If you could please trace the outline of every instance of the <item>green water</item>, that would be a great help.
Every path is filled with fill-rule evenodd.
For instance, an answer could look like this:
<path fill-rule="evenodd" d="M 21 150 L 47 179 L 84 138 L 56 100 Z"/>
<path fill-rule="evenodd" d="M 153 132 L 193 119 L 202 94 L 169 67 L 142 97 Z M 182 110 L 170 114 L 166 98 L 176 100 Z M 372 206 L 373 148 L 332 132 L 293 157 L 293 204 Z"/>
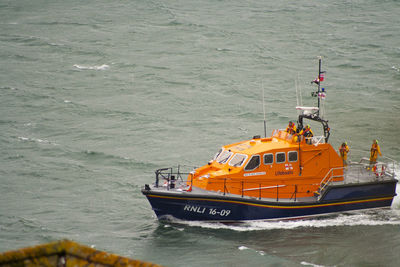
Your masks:
<path fill-rule="evenodd" d="M 314 105 L 310 95 L 315 88 L 310 83 L 317 75 L 318 56 L 323 56 L 323 70 L 327 71 L 324 86 L 327 91 L 325 110 L 331 129 L 331 143 L 336 149 L 344 141 L 348 141 L 353 161 L 367 155 L 373 139 L 378 138 L 384 156 L 399 161 L 400 101 L 400 1 L 345 0 L 332 1 L 79 1 L 0 0 L 0 188 L 0 252 L 65 238 L 114 253 L 171 266 L 397 266 L 400 259 L 400 204 L 397 197 L 389 210 L 341 215 L 315 220 L 228 225 L 191 223 L 180 225 L 159 223 L 139 188 L 153 181 L 154 169 L 180 164 L 199 166 L 206 163 L 222 145 L 246 139 L 263 132 L 262 91 L 264 87 L 268 132 L 286 126 L 288 121 L 297 119 L 295 79 L 302 93 L 304 105 Z"/>

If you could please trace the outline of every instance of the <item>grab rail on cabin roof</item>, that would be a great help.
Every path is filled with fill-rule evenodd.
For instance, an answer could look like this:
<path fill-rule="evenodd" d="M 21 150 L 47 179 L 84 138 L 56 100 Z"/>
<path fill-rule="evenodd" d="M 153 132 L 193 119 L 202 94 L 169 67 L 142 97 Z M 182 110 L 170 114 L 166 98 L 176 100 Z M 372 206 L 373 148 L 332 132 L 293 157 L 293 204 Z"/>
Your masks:
<path fill-rule="evenodd" d="M 311 143 L 315 146 L 319 146 L 317 145 L 321 144 L 325 143 L 325 136 L 313 136 L 315 137 L 311 137 Z M 307 138 L 305 139 L 310 139 L 308 138 Z"/>
<path fill-rule="evenodd" d="M 294 135 L 287 133 L 285 129 L 274 129 L 272 133 L 272 137 L 278 138 L 296 143 L 300 142 L 303 143 L 311 144 L 317 146 L 320 144 L 326 143 L 325 136 L 321 136 L 305 137 L 302 135 L 297 134 L 299 133 L 294 134 Z"/>

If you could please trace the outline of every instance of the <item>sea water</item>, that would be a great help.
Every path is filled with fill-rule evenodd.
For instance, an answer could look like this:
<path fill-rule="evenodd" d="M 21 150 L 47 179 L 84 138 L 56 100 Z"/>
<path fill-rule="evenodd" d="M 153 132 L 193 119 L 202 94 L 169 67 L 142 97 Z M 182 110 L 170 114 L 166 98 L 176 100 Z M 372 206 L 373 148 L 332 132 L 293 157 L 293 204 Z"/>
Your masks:
<path fill-rule="evenodd" d="M 316 99 L 310 95 L 317 88 L 310 83 L 318 74 L 318 57 L 323 56 L 322 69 L 326 71 L 324 84 L 328 96 L 323 102 L 325 116 L 331 128 L 330 142 L 336 149 L 346 140 L 351 148 L 350 158 L 355 161 L 367 155 L 373 139 L 378 139 L 384 156 L 399 161 L 400 97 L 400 6 L 398 1 L 354 0 L 326 1 L 107 1 L 84 1 L 0 0 L 0 7 L 0 206 L 0 252 L 62 239 L 70 239 L 95 248 L 168 266 L 397 266 L 400 259 L 400 204 L 398 196 L 390 209 L 350 213 L 298 221 L 254 222 L 237 225 L 198 223 L 159 223 L 149 205 L 140 192 L 142 185 L 153 182 L 155 169 L 180 164 L 199 166 L 205 164 L 221 146 L 263 134 L 263 90 L 268 135 L 276 128 L 285 128 L 289 120 L 297 119 L 295 107 L 301 100 L 305 106 L 314 106 Z M 296 97 L 296 86 L 301 98 Z"/>

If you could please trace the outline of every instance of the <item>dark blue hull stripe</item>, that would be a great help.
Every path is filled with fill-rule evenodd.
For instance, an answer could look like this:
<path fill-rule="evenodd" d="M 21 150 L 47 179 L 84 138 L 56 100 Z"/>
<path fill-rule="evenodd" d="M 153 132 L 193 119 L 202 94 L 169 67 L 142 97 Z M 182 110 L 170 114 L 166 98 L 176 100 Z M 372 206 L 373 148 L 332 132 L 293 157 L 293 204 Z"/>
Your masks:
<path fill-rule="evenodd" d="M 172 216 L 179 219 L 186 220 L 211 221 L 235 221 L 258 220 L 266 220 L 284 218 L 301 217 L 354 210 L 367 209 L 383 207 L 390 207 L 394 196 L 389 196 L 371 199 L 353 200 L 328 203 L 298 203 L 294 205 L 287 205 L 287 203 L 276 203 L 270 204 L 252 203 L 243 201 L 205 198 L 190 198 L 160 195 L 148 194 L 147 197 L 156 215 L 161 219 L 165 216 Z"/>

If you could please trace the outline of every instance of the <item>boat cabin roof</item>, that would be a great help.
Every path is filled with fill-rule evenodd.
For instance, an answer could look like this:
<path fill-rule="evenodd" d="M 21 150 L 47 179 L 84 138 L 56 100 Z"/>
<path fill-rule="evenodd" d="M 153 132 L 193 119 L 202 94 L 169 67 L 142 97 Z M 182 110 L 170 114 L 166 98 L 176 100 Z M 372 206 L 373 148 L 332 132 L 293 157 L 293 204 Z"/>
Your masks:
<path fill-rule="evenodd" d="M 296 141 L 296 137 L 291 135 L 287 133 L 283 130 L 276 130 L 271 137 L 265 138 L 260 138 L 256 137 L 250 140 L 243 141 L 236 143 L 224 146 L 223 148 L 230 151 L 234 153 L 240 153 L 250 155 L 264 153 L 269 151 L 280 150 L 286 150 L 292 148 L 298 148 L 298 142 Z"/>

